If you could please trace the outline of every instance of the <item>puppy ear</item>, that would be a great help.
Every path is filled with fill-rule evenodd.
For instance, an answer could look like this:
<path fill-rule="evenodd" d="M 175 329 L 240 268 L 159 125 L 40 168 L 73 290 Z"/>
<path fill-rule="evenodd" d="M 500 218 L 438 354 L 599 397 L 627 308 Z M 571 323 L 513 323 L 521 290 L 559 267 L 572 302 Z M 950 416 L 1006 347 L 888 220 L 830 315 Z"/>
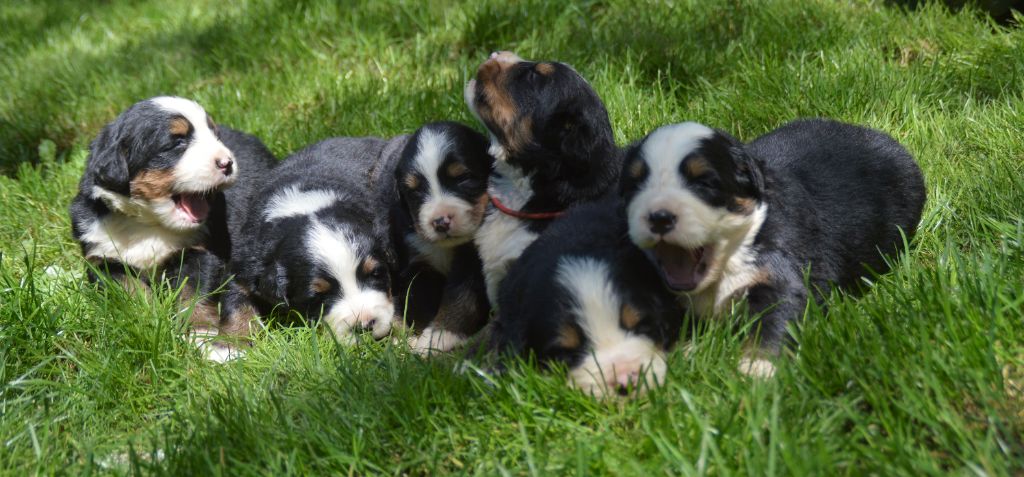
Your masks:
<path fill-rule="evenodd" d="M 734 158 L 736 170 L 736 179 L 738 184 L 745 189 L 750 191 L 755 198 L 761 198 L 764 190 L 764 182 L 763 173 L 760 162 L 755 158 L 746 152 L 745 148 L 741 146 L 734 146 L 730 148 L 730 155 Z"/>
<path fill-rule="evenodd" d="M 105 189 L 126 195 L 129 194 L 129 174 L 127 162 L 127 152 L 116 132 L 117 123 L 105 127 L 101 134 L 90 144 L 90 156 L 88 160 L 90 169 L 95 172 L 95 183 Z"/>
<path fill-rule="evenodd" d="M 264 265 L 255 278 L 253 285 L 258 294 L 267 301 L 288 303 L 287 296 L 288 278 L 286 269 L 279 261 L 274 261 Z"/>

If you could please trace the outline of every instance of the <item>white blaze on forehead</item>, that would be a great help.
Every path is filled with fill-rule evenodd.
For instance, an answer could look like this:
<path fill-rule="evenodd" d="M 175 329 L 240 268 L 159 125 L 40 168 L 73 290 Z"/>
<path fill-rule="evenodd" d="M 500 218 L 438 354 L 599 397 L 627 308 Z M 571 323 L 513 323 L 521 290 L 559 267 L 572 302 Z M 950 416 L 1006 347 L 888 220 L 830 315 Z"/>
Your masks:
<path fill-rule="evenodd" d="M 333 191 L 316 189 L 306 191 L 300 190 L 296 184 L 275 193 L 268 202 L 264 212 L 265 220 L 270 220 L 303 215 L 311 215 L 343 199 Z"/>
<path fill-rule="evenodd" d="M 585 258 L 563 257 L 559 262 L 556 279 L 559 285 L 569 292 L 576 307 L 576 313 L 580 320 L 580 324 L 593 344 L 594 349 L 612 345 L 624 339 L 626 334 L 619 326 L 619 313 L 621 307 L 618 294 L 610 281 L 608 265 L 595 259 Z"/>
<path fill-rule="evenodd" d="M 590 346 L 582 363 L 570 370 L 569 378 L 571 383 L 583 391 L 598 397 L 614 391 L 618 386 L 651 387 L 659 385 L 664 381 L 666 366 L 663 351 L 647 336 L 626 331 L 620 326 L 621 300 L 610 278 L 610 272 L 607 264 L 596 259 L 568 257 L 560 259 L 556 275 L 557 283 L 567 291 L 575 303 L 578 322 L 589 340 Z"/>
<path fill-rule="evenodd" d="M 233 159 L 233 153 L 221 142 L 210 128 L 206 111 L 196 102 L 180 97 L 165 96 L 151 99 L 152 103 L 168 113 L 182 116 L 192 125 L 193 133 L 191 142 L 175 167 L 175 192 L 199 192 L 208 190 L 217 186 L 233 184 L 238 175 L 238 163 L 234 162 L 231 175 L 224 179 L 216 164 L 217 159 Z"/>
<path fill-rule="evenodd" d="M 425 128 L 420 134 L 417 153 L 415 160 L 415 166 L 426 179 L 429 187 L 429 194 L 431 198 L 437 197 L 443 194 L 438 176 L 440 167 L 451 147 L 451 140 L 442 133 Z"/>
<path fill-rule="evenodd" d="M 315 220 L 307 236 L 307 246 L 312 260 L 317 263 L 338 282 L 341 289 L 340 299 L 327 310 L 323 318 L 339 342 L 349 342 L 350 331 L 360 322 L 365 326 L 372 320 L 372 332 L 375 337 L 380 338 L 390 330 L 394 311 L 393 305 L 385 290 L 363 288 L 357 277 L 357 271 L 362 264 L 364 252 L 346 231 L 329 227 Z"/>
<path fill-rule="evenodd" d="M 689 154 L 701 146 L 701 141 L 714 136 L 714 130 L 702 124 L 691 122 L 687 122 L 662 127 L 652 132 L 642 146 L 641 150 L 649 169 L 648 186 L 655 185 L 667 186 L 679 184 L 680 180 L 678 167 L 682 160 Z"/>
<path fill-rule="evenodd" d="M 332 228 L 314 220 L 307 236 L 307 245 L 311 260 L 323 267 L 326 272 L 338 281 L 344 296 L 352 296 L 358 293 L 360 288 L 357 278 L 357 269 L 360 265 L 360 251 L 357 246 L 346 231 Z"/>

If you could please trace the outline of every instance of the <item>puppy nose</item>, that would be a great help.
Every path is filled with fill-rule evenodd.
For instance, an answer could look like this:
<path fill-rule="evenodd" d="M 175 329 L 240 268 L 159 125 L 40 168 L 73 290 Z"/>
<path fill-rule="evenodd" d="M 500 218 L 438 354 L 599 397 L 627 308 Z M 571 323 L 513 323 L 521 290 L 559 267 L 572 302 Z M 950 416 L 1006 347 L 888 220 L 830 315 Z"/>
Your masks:
<path fill-rule="evenodd" d="M 510 64 L 519 63 L 523 59 L 511 51 L 496 51 L 491 53 L 489 59 L 494 60 L 500 63 Z"/>
<path fill-rule="evenodd" d="M 218 169 L 222 171 L 225 175 L 230 176 L 233 171 L 233 159 L 229 157 L 220 157 L 215 160 L 215 164 Z"/>
<path fill-rule="evenodd" d="M 432 225 L 435 231 L 439 233 L 444 233 L 450 230 L 451 224 L 451 217 L 449 216 L 438 217 L 432 220 Z"/>
<path fill-rule="evenodd" d="M 664 209 L 661 209 L 650 213 L 647 219 L 650 225 L 651 232 L 661 235 L 669 232 L 673 230 L 677 219 L 676 215 Z"/>

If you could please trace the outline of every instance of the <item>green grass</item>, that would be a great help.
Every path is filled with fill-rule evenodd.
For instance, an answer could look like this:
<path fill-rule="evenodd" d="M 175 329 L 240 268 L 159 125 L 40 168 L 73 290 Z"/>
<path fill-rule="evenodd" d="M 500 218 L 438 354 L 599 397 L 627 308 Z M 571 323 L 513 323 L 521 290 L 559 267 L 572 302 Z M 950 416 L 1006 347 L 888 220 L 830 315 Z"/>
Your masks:
<path fill-rule="evenodd" d="M 317 474 L 908 475 L 1023 475 L 1024 463 L 1024 30 L 1000 27 L 969 10 L 954 14 L 932 5 L 908 13 L 880 2 L 695 1 L 578 3 L 482 0 L 463 2 L 174 1 L 104 2 L 9 0 L 0 5 L 0 429 L 0 472 L 8 475 L 126 473 L 198 475 Z M 521 367 L 496 379 L 457 370 L 459 359 L 421 360 L 399 345 L 376 342 L 342 350 L 321 329 L 298 327 L 262 331 L 247 359 L 220 366 L 207 363 L 179 337 L 189 312 L 176 307 L 172 290 L 144 298 L 83 285 L 83 265 L 66 216 L 90 141 L 102 125 L 139 98 L 173 93 L 199 100 L 217 121 L 257 133 L 279 156 L 331 135 L 398 135 L 436 118 L 473 122 L 461 99 L 461 87 L 475 66 L 497 47 L 572 63 L 606 99 L 619 144 L 626 144 L 662 124 L 692 119 L 729 130 L 748 140 L 798 116 L 829 116 L 886 130 L 913 151 L 926 173 L 929 195 L 923 221 L 906 257 L 862 299 L 834 295 L 827 315 L 810 308 L 796 355 L 781 362 L 777 378 L 764 382 L 746 380 L 734 370 L 741 345 L 720 325 L 699 338 L 691 355 L 672 354 L 668 385 L 635 402 L 596 402 L 564 386 L 564 377 Z"/>

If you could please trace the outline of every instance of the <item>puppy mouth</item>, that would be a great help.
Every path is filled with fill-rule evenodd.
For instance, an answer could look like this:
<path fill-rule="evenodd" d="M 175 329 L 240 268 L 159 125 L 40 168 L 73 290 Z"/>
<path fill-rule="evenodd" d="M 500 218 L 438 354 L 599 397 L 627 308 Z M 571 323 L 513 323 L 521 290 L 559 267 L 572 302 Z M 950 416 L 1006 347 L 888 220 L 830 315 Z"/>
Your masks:
<path fill-rule="evenodd" d="M 202 223 L 208 217 L 210 209 L 209 200 L 206 193 L 179 193 L 171 196 L 176 208 L 186 219 L 195 224 Z"/>
<path fill-rule="evenodd" d="M 664 281 L 673 291 L 682 292 L 692 291 L 698 287 L 706 277 L 709 269 L 713 250 L 712 246 L 703 246 L 695 248 L 687 248 L 667 243 L 663 241 L 645 251 L 648 257 L 658 269 Z"/>

